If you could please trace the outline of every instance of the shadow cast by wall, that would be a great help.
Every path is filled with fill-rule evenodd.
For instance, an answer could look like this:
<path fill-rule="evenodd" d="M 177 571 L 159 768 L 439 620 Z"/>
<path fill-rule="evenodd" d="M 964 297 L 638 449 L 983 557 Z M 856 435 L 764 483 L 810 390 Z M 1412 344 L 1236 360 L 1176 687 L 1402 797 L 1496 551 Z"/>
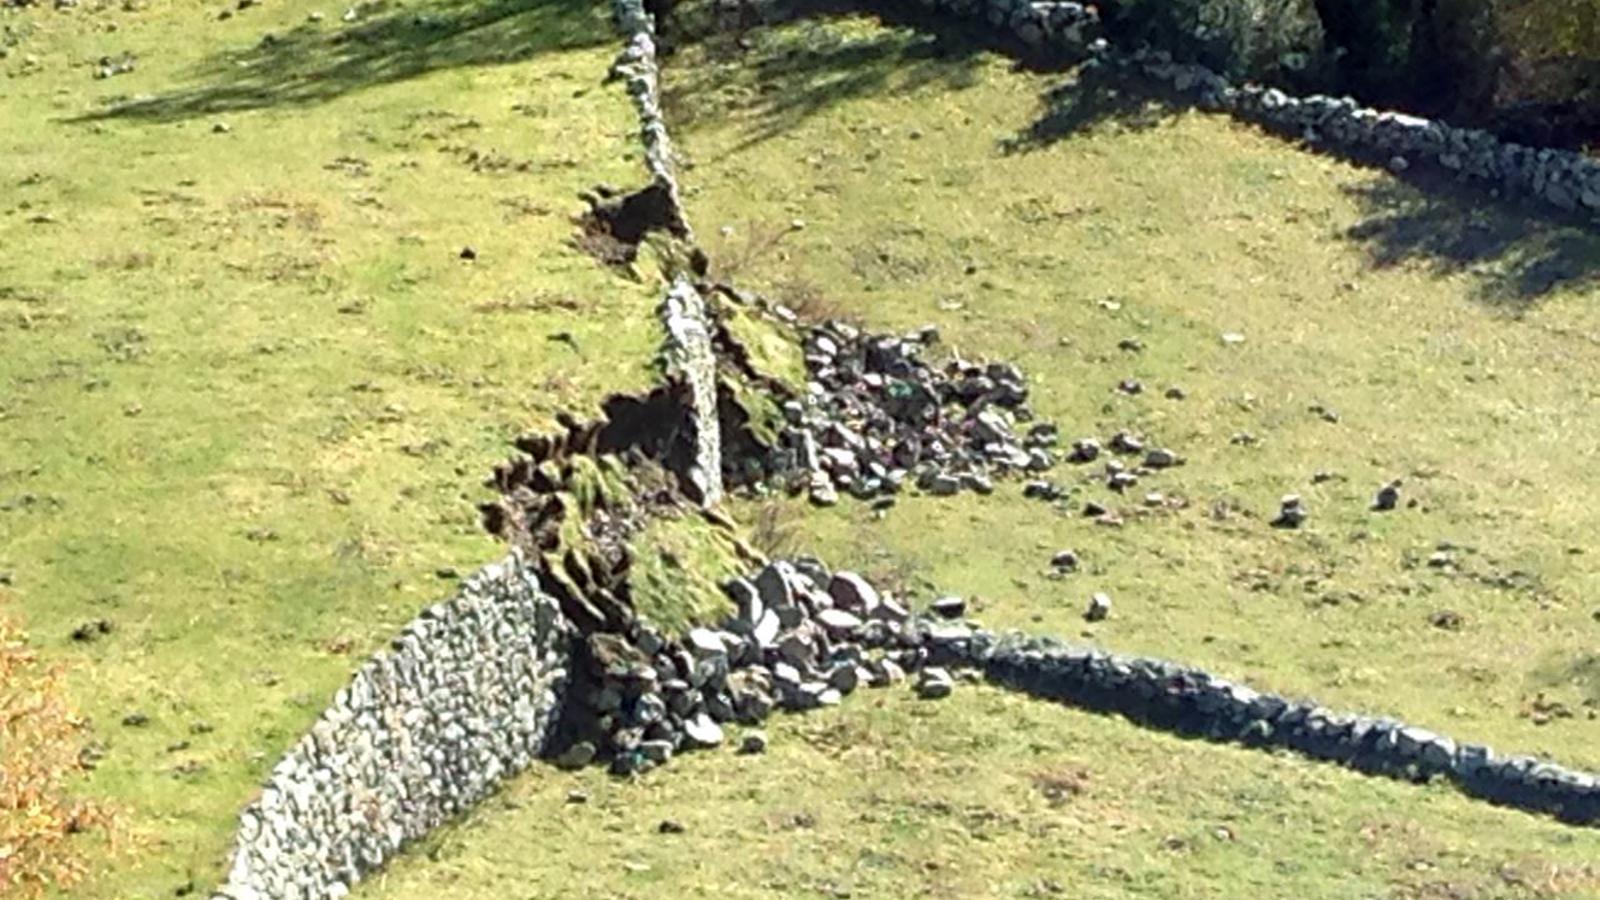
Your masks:
<path fill-rule="evenodd" d="M 1478 300 L 1513 315 L 1523 313 L 1555 294 L 1600 286 L 1600 235 L 1580 216 L 1564 216 L 1528 202 L 1494 199 L 1459 185 L 1439 174 L 1408 174 L 1403 178 L 1389 178 L 1345 189 L 1363 210 L 1362 220 L 1342 233 L 1343 238 L 1363 246 L 1371 264 L 1379 269 L 1418 261 L 1440 275 L 1470 272 L 1478 281 Z"/>
<path fill-rule="evenodd" d="M 731 112 L 754 113 L 754 122 L 744 140 L 729 151 L 734 153 L 792 130 L 812 117 L 854 99 L 892 92 L 910 92 L 934 83 L 955 90 L 976 85 L 984 54 L 1002 54 L 1020 68 L 1060 71 L 1069 64 L 1057 56 L 1037 51 L 971 23 L 953 21 L 914 5 L 868 0 L 804 0 L 771 10 L 761 22 L 743 22 L 729 29 L 682 38 L 702 48 L 711 65 L 669 67 L 664 98 L 674 129 L 686 132 Z M 869 16 L 884 27 L 867 37 L 846 37 L 826 26 L 834 20 Z M 732 101 L 720 94 L 731 84 L 750 85 L 750 96 Z M 774 40 L 775 28 L 786 24 L 803 30 L 796 37 Z"/>
<path fill-rule="evenodd" d="M 1440 275 L 1470 272 L 1478 281 L 1479 301 L 1517 315 L 1553 294 L 1600 285 L 1600 230 L 1582 215 L 1564 213 L 1545 204 L 1516 197 L 1496 198 L 1480 188 L 1462 185 L 1443 172 L 1416 169 L 1346 189 L 1358 202 L 1362 219 L 1339 236 L 1362 246 L 1375 269 L 1419 261 Z M 1193 102 L 1144 77 L 1109 66 L 1089 64 L 1041 94 L 1041 113 L 1025 128 L 1000 142 L 1001 153 L 1035 153 L 1076 135 L 1106 126 L 1130 130 L 1152 129 L 1194 108 Z M 1376 167 L 1381 161 L 1296 142 L 1301 149 Z"/>
<path fill-rule="evenodd" d="M 237 111 L 319 104 L 366 88 L 398 82 L 446 69 L 519 62 L 545 53 L 593 47 L 614 42 L 613 29 L 602 4 L 573 3 L 568 0 L 497 0 L 485 4 L 470 0 L 444 0 L 419 7 L 375 12 L 376 18 L 339 28 L 307 24 L 284 34 L 267 37 L 247 49 L 218 54 L 202 62 L 193 74 L 194 85 L 82 116 L 72 121 L 116 119 L 170 122 Z"/>
<path fill-rule="evenodd" d="M 1187 106 L 1176 95 L 1160 90 L 1156 83 L 1109 66 L 1091 62 L 1079 67 L 1068 80 L 1046 90 L 1041 96 L 1041 111 L 1037 119 L 1022 130 L 1000 142 L 1001 152 L 1008 154 L 1034 152 L 1076 135 L 1108 124 L 1131 130 L 1143 130 L 1156 127 L 1180 113 Z"/>

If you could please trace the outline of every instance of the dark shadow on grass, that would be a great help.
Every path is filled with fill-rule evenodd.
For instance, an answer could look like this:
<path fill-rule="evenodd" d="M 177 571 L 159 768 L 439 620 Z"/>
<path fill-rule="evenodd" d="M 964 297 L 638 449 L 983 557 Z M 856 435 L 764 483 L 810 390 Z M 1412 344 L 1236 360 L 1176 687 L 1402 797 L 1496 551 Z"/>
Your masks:
<path fill-rule="evenodd" d="M 318 104 L 370 87 L 397 82 L 451 68 L 515 63 L 545 53 L 591 47 L 614 42 L 614 34 L 603 4 L 555 0 L 442 0 L 425 5 L 372 13 L 377 17 L 347 25 L 321 26 L 305 25 L 238 51 L 219 54 L 202 62 L 193 76 L 195 85 L 82 116 L 73 121 L 117 119 L 169 122 L 236 111 Z"/>
<path fill-rule="evenodd" d="M 1159 89 L 1159 85 L 1151 80 L 1129 74 L 1112 66 L 1091 62 L 1079 67 L 1068 80 L 1045 91 L 1041 97 L 1042 113 L 1026 129 L 1000 142 L 1002 151 L 1009 154 L 1041 150 L 1074 135 L 1107 125 L 1133 130 L 1155 128 L 1182 110 L 1185 104 L 1177 96 Z"/>
<path fill-rule="evenodd" d="M 683 40 L 698 46 L 710 64 L 690 66 L 668 64 L 664 98 L 673 127 L 686 131 L 731 113 L 754 114 L 754 125 L 732 153 L 788 132 L 810 118 L 855 98 L 913 91 L 934 84 L 957 90 L 975 84 L 986 52 L 1009 56 L 1019 67 L 1060 71 L 1067 65 L 1062 60 L 1034 52 L 1017 42 L 995 38 L 991 29 L 931 14 L 913 4 L 852 0 L 819 0 L 791 4 L 757 26 L 751 24 Z M 872 16 L 885 27 L 864 38 L 847 37 L 829 25 L 840 18 Z M 747 95 L 733 101 L 719 95 L 729 84 L 747 87 Z"/>
<path fill-rule="evenodd" d="M 1479 300 L 1513 315 L 1521 314 L 1556 293 L 1600 286 L 1600 236 L 1582 217 L 1562 215 L 1532 201 L 1495 200 L 1477 189 L 1462 186 L 1441 175 L 1408 173 L 1404 179 L 1387 178 L 1345 189 L 1362 207 L 1364 219 L 1344 232 L 1343 237 L 1364 246 L 1372 266 L 1382 268 L 1419 261 L 1441 275 L 1470 271 L 1479 279 Z"/>
<path fill-rule="evenodd" d="M 1556 292 L 1600 285 L 1600 233 L 1584 216 L 1566 213 L 1530 199 L 1493 197 L 1484 186 L 1461 184 L 1446 173 L 1420 168 L 1348 189 L 1361 206 L 1364 219 L 1344 232 L 1343 237 L 1364 246 L 1372 265 L 1381 268 L 1419 261 L 1441 275 L 1470 271 L 1478 278 L 1481 302 L 1517 315 Z M 1104 126 L 1138 130 L 1156 127 L 1193 107 L 1193 102 L 1142 76 L 1109 66 L 1091 64 L 1080 67 L 1069 80 L 1046 91 L 1041 99 L 1042 113 L 1026 129 L 1000 143 L 1005 153 L 1036 152 L 1077 134 Z M 1383 161 L 1303 143 L 1294 135 L 1277 134 L 1307 151 L 1379 167 Z"/>

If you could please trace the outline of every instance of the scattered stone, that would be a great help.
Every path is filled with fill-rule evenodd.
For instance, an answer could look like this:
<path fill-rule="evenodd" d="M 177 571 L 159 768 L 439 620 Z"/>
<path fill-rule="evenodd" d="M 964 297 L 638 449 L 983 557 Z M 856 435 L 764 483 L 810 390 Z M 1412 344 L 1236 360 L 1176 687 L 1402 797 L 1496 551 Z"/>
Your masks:
<path fill-rule="evenodd" d="M 149 719 L 147 715 L 141 712 L 133 712 L 124 716 L 120 723 L 125 727 L 136 728 L 143 727 L 149 724 Z"/>
<path fill-rule="evenodd" d="M 924 699 L 937 699 L 949 696 L 954 687 L 954 682 L 947 670 L 940 667 L 929 667 L 922 670 L 917 681 L 916 689 L 919 696 Z"/>
<path fill-rule="evenodd" d="M 1118 453 L 1127 454 L 1138 454 L 1145 450 L 1143 441 L 1125 431 L 1118 431 L 1110 441 L 1111 448 Z"/>
<path fill-rule="evenodd" d="M 702 712 L 684 721 L 683 729 L 686 746 L 700 748 L 710 748 L 721 744 L 724 738 L 722 728 L 706 713 Z"/>
<path fill-rule="evenodd" d="M 554 762 L 559 768 L 567 770 L 577 770 L 587 766 L 593 762 L 597 754 L 596 746 L 591 741 L 577 741 L 555 758 Z"/>
<path fill-rule="evenodd" d="M 92 642 L 103 636 L 108 635 L 113 632 L 115 626 L 109 621 L 103 618 L 79 624 L 71 633 L 71 639 L 78 642 Z"/>
<path fill-rule="evenodd" d="M 1183 461 L 1175 452 L 1165 448 L 1157 448 L 1149 451 L 1144 460 L 1144 466 L 1153 469 L 1163 469 L 1180 465 Z"/>
<path fill-rule="evenodd" d="M 1402 483 L 1401 479 L 1396 479 L 1381 487 L 1375 496 L 1371 506 L 1373 511 L 1392 511 L 1397 507 L 1400 499 L 1400 488 Z"/>
<path fill-rule="evenodd" d="M 1304 505 L 1301 497 L 1297 494 L 1284 495 L 1280 502 L 1280 509 L 1278 515 L 1271 523 L 1273 527 L 1288 529 L 1294 529 L 1300 527 L 1308 516 L 1308 512 Z"/>
<path fill-rule="evenodd" d="M 658 833 L 665 834 L 680 834 L 685 833 L 686 829 L 682 823 L 673 819 L 663 819 L 658 826 Z"/>
<path fill-rule="evenodd" d="M 828 633 L 832 637 L 846 637 L 858 630 L 862 624 L 862 619 L 853 613 L 837 608 L 821 609 L 814 618 Z"/>
<path fill-rule="evenodd" d="M 764 753 L 767 749 L 768 741 L 764 732 L 757 730 L 745 733 L 741 741 L 739 752 L 748 755 Z"/>
<path fill-rule="evenodd" d="M 1074 571 L 1078 569 L 1080 563 L 1080 559 L 1077 553 L 1070 549 L 1064 549 L 1057 552 L 1052 556 L 1051 564 L 1055 569 L 1063 571 Z"/>
<path fill-rule="evenodd" d="M 1092 595 L 1088 606 L 1084 614 L 1085 621 L 1096 622 L 1105 620 L 1109 615 L 1112 603 L 1109 595 L 1098 591 Z"/>
<path fill-rule="evenodd" d="M 1456 631 L 1461 629 L 1464 623 L 1463 617 L 1457 612 L 1450 610 L 1440 610 L 1430 615 L 1429 620 L 1430 624 L 1437 628 L 1445 630 Z"/>
<path fill-rule="evenodd" d="M 463 247 L 459 253 L 459 259 L 471 261 L 478 259 L 478 253 L 474 247 L 469 245 Z"/>
<path fill-rule="evenodd" d="M 1337 410 L 1320 403 L 1315 403 L 1308 408 L 1310 412 L 1317 415 L 1326 422 L 1337 424 L 1341 421 L 1341 417 Z"/>
<path fill-rule="evenodd" d="M 1143 343 L 1137 338 L 1125 338 L 1119 341 L 1118 348 L 1124 351 L 1137 353 L 1144 349 Z"/>
<path fill-rule="evenodd" d="M 1405 172 L 1410 168 L 1410 162 L 1404 155 L 1395 155 L 1390 157 L 1387 164 L 1388 169 L 1393 173 L 1398 174 Z"/>
<path fill-rule="evenodd" d="M 856 573 L 847 571 L 840 571 L 834 574 L 828 585 L 828 593 L 838 608 L 861 615 L 871 616 L 882 601 L 878 593 L 866 580 Z"/>
<path fill-rule="evenodd" d="M 1171 386 L 1164 393 L 1165 398 L 1167 399 L 1180 401 L 1186 399 L 1187 395 L 1186 391 L 1182 388 L 1178 386 Z"/>
<path fill-rule="evenodd" d="M 1135 379 L 1124 379 L 1118 383 L 1117 388 L 1120 392 L 1131 396 L 1143 393 L 1143 386 L 1141 382 Z"/>
<path fill-rule="evenodd" d="M 944 596 L 934 600 L 929 607 L 930 611 L 943 618 L 950 619 L 959 619 L 966 613 L 966 601 L 960 596 Z"/>
<path fill-rule="evenodd" d="M 1094 461 L 1100 456 L 1101 448 L 1099 441 L 1093 438 L 1084 438 L 1073 442 L 1072 451 L 1069 457 L 1069 461 L 1077 463 L 1085 463 Z"/>
<path fill-rule="evenodd" d="M 1221 342 L 1226 345 L 1235 345 L 1242 344 L 1245 340 L 1245 336 L 1237 332 L 1225 332 L 1221 334 Z"/>
<path fill-rule="evenodd" d="M 567 797 L 567 803 L 575 805 L 588 803 L 589 795 L 584 791 L 577 789 L 568 790 Z"/>

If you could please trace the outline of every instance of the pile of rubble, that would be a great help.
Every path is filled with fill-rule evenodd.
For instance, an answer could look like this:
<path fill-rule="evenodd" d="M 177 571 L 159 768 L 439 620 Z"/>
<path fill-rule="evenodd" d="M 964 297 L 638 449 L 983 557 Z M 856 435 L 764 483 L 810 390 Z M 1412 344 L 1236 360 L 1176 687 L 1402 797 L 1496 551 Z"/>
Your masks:
<path fill-rule="evenodd" d="M 738 609 L 718 628 L 697 628 L 675 641 L 641 624 L 628 634 L 589 634 L 572 696 L 585 727 L 556 762 L 575 768 L 603 758 L 617 775 L 641 772 L 667 762 L 677 752 L 724 744 L 724 724 L 758 725 L 775 710 L 803 711 L 837 704 L 855 689 L 907 683 L 925 700 L 949 696 L 961 681 L 991 683 L 1176 732 L 1249 746 L 1282 748 L 1373 774 L 1420 781 L 1441 777 L 1482 798 L 1579 822 L 1600 821 L 1600 779 L 1531 757 L 1509 757 L 1389 718 L 1343 714 L 1311 702 L 1264 693 L 1200 670 L 1157 659 L 1123 656 L 1046 637 L 994 633 L 959 619 L 965 608 L 957 597 L 937 601 L 920 617 L 852 572 L 831 573 L 814 559 L 769 562 L 753 579 L 734 579 L 724 587 Z M 753 730 L 739 743 L 741 752 L 761 752 L 766 738 Z M 1097 594 L 1092 606 L 1110 602 Z"/>
<path fill-rule="evenodd" d="M 964 625 L 915 617 L 891 596 L 881 594 L 861 576 L 848 572 L 831 573 L 813 559 L 770 562 L 752 579 L 735 579 L 724 585 L 737 610 L 718 628 L 695 627 L 680 640 L 670 640 L 642 622 L 627 635 L 597 632 L 587 635 L 577 670 L 575 739 L 557 761 L 574 768 L 598 758 L 609 760 L 613 773 L 632 774 L 667 762 L 676 751 L 721 745 L 724 723 L 758 724 L 776 709 L 800 711 L 835 705 L 859 687 L 883 687 L 914 679 L 919 694 L 932 699 L 950 694 L 956 679 L 945 667 L 958 658 L 934 649 L 973 633 Z"/>
<path fill-rule="evenodd" d="M 783 403 L 784 424 L 771 469 L 797 475 L 814 504 L 833 505 L 841 492 L 887 507 L 908 483 L 931 495 L 946 496 L 966 490 L 987 494 L 995 489 L 995 477 L 1015 474 L 1029 476 L 1024 495 L 1055 500 L 1066 490 L 1040 477 L 1063 460 L 1083 464 L 1101 461 L 1104 471 L 1094 476 L 1119 494 L 1137 484 L 1141 476 L 1184 462 L 1167 448 L 1147 448 L 1139 437 L 1120 431 L 1107 442 L 1112 455 L 1102 461 L 1103 444 L 1096 438 L 1079 438 L 1063 453 L 1057 425 L 1034 418 L 1025 376 L 1013 363 L 977 363 L 955 356 L 937 366 L 924 359 L 927 349 L 940 340 L 932 325 L 908 335 L 865 334 L 845 323 L 828 322 L 806 328 L 804 343 L 808 380 L 806 396 Z"/>

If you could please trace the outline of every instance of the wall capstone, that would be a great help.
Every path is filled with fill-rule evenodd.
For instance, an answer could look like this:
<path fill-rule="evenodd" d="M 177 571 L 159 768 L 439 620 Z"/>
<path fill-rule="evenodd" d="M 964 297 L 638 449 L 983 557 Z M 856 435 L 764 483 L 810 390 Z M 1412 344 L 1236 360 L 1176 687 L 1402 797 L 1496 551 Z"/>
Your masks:
<path fill-rule="evenodd" d="M 653 19 L 645 9 L 641 0 L 615 0 L 613 9 L 616 22 L 626 42 L 612 66 L 613 73 L 623 77 L 627 91 L 634 103 L 640 120 L 640 135 L 647 169 L 653 180 L 667 188 L 672 208 L 687 240 L 693 244 L 693 233 L 683 213 L 676 173 L 675 153 L 661 109 L 660 77 Z"/>
<path fill-rule="evenodd" d="M 706 507 L 719 503 L 723 493 L 721 445 L 717 398 L 717 379 L 718 367 L 705 300 L 693 284 L 680 277 L 674 280 L 661 305 L 660 312 L 667 334 L 662 354 L 668 376 L 682 379 L 691 388 L 692 406 L 689 414 L 695 430 L 695 457 L 688 476 L 698 497 L 692 498 Z"/>
<path fill-rule="evenodd" d="M 571 631 L 558 607 L 515 554 L 502 562 L 486 567 L 464 582 L 456 596 L 426 610 L 403 629 L 389 649 L 366 662 L 304 737 L 276 764 L 258 799 L 242 812 L 231 867 L 217 900 L 315 900 L 344 897 L 355 882 L 411 842 L 483 799 L 502 781 L 527 767 L 542 754 L 566 684 Z"/>

